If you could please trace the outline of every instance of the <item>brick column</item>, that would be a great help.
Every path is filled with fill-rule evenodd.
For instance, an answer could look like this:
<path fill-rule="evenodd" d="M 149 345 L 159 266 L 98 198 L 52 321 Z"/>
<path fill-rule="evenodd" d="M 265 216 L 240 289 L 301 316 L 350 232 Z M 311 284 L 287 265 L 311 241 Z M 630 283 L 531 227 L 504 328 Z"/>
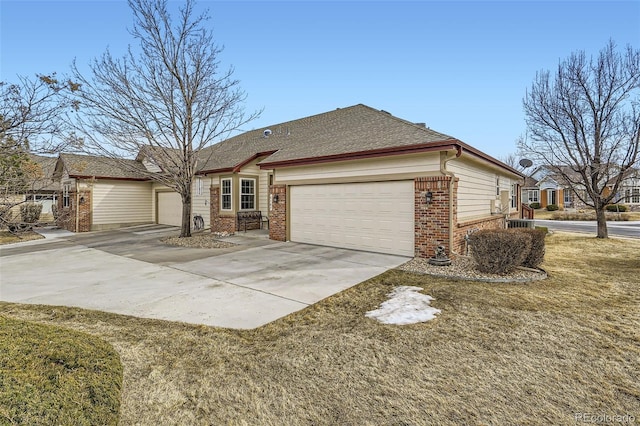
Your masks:
<path fill-rule="evenodd" d="M 449 187 L 452 178 L 448 176 L 435 176 L 431 177 L 420 177 L 415 179 L 414 207 L 415 221 L 414 227 L 415 231 L 415 256 L 426 258 L 434 256 L 436 246 L 440 245 L 444 246 L 448 255 L 451 251 L 451 243 L 449 239 Z M 457 178 L 454 184 L 453 200 L 454 208 L 454 228 L 456 220 L 457 184 Z M 425 198 L 427 192 L 432 192 L 432 201 L 427 205 Z"/>
<path fill-rule="evenodd" d="M 77 199 L 79 202 L 78 209 L 78 213 L 79 217 L 77 221 L 77 225 L 78 227 L 77 232 L 90 232 L 92 223 L 91 216 L 91 191 L 82 190 L 84 191 L 79 191 Z"/>
<path fill-rule="evenodd" d="M 273 240 L 282 241 L 286 241 L 286 212 L 287 208 L 286 203 L 286 195 L 287 187 L 284 185 L 274 185 L 270 187 L 271 209 L 269 215 L 269 238 Z M 275 200 L 276 194 L 278 198 L 278 202 L 276 204 Z"/>
<path fill-rule="evenodd" d="M 220 214 L 220 186 L 210 186 L 210 222 L 211 232 L 221 232 L 234 233 L 236 229 L 235 215 L 232 213 L 225 215 Z"/>

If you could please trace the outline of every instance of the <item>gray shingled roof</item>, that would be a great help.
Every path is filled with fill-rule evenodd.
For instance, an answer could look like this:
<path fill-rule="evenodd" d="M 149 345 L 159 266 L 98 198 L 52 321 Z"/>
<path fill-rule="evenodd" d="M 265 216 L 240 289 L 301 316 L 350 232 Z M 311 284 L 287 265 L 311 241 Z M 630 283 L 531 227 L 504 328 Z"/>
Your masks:
<path fill-rule="evenodd" d="M 64 168 L 71 177 L 93 177 L 123 179 L 146 179 L 148 175 L 144 166 L 139 162 L 135 160 L 116 159 L 110 158 L 85 155 L 71 154 L 60 154 L 60 159 L 63 163 Z"/>
<path fill-rule="evenodd" d="M 199 169 L 209 171 L 233 168 L 259 153 L 275 152 L 260 162 L 264 164 L 288 161 L 326 157 L 400 147 L 406 147 L 454 139 L 447 135 L 393 116 L 389 113 L 359 104 L 351 107 L 344 108 L 247 132 L 221 142 L 203 151 L 200 156 L 207 162 Z M 264 131 L 270 129 L 271 135 L 265 137 Z"/>
<path fill-rule="evenodd" d="M 58 187 L 53 180 L 53 174 L 55 169 L 55 165 L 57 161 L 57 157 L 49 157 L 38 155 L 32 154 L 28 154 L 29 159 L 40 166 L 42 170 L 42 178 L 37 180 L 39 181 L 31 186 L 43 191 L 54 191 L 58 189 Z"/>

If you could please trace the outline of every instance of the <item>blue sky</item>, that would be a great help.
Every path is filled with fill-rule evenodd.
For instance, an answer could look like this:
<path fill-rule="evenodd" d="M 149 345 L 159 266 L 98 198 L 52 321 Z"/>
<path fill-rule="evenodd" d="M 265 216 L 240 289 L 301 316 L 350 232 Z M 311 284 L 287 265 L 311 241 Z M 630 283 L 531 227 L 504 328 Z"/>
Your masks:
<path fill-rule="evenodd" d="M 209 9 L 215 38 L 225 48 L 221 56 L 223 66 L 234 65 L 236 77 L 247 94 L 246 111 L 264 108 L 262 117 L 244 127 L 249 130 L 360 103 L 388 111 L 399 117 L 416 122 L 424 122 L 433 129 L 448 134 L 498 158 L 515 151 L 515 140 L 526 131 L 521 100 L 539 69 L 556 69 L 560 60 L 579 49 L 595 55 L 611 38 L 621 47 L 629 44 L 640 48 L 640 1 L 447 1 L 213 1 L 199 0 L 199 9 Z M 74 57 L 81 68 L 108 49 L 120 57 L 133 40 L 127 31 L 132 25 L 132 15 L 125 0 L 86 0 L 64 1 L 0 0 L 0 80 L 14 82 L 17 75 L 57 72 L 67 74 Z M 172 8 L 181 2 L 170 1 Z"/>

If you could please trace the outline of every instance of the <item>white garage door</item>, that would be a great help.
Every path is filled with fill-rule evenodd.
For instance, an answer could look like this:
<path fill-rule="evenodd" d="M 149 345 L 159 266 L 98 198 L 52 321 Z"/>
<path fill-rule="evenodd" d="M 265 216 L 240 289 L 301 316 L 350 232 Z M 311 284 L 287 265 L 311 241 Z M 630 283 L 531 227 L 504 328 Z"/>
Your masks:
<path fill-rule="evenodd" d="M 384 182 L 294 186 L 290 188 L 290 208 L 291 241 L 409 256 L 414 256 L 414 181 L 393 181 Z"/>
<path fill-rule="evenodd" d="M 173 192 L 157 192 L 157 213 L 158 211 L 157 221 L 159 224 L 163 224 L 177 226 L 181 226 L 182 210 L 182 203 L 180 194 Z"/>

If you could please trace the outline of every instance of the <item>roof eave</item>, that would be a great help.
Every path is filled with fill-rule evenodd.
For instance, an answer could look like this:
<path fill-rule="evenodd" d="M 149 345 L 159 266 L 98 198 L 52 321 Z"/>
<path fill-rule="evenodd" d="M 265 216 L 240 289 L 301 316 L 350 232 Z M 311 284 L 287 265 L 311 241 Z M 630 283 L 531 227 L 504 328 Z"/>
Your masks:
<path fill-rule="evenodd" d="M 80 179 L 105 179 L 112 180 L 135 181 L 151 181 L 151 179 L 149 178 L 119 177 L 107 176 L 87 175 L 73 174 L 69 174 L 69 178 Z"/>
<path fill-rule="evenodd" d="M 444 141 L 431 142 L 423 144 L 397 147 L 383 148 L 372 150 L 321 156 L 278 161 L 265 162 L 259 163 L 260 169 L 269 169 L 317 164 L 339 161 L 355 160 L 397 155 L 412 154 L 417 153 L 439 151 L 451 149 L 457 150 L 460 146 L 459 141 L 453 139 L 443 140 Z"/>

